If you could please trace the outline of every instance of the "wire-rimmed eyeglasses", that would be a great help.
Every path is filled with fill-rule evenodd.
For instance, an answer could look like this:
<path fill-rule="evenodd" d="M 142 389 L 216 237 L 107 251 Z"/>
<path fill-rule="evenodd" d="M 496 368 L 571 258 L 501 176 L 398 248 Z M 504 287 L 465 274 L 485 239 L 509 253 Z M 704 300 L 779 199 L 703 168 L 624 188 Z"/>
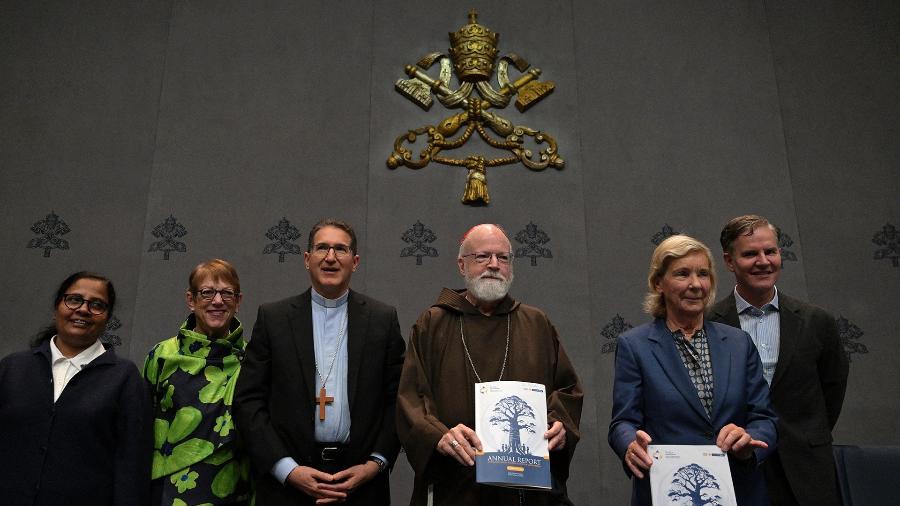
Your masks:
<path fill-rule="evenodd" d="M 502 264 L 509 264 L 511 260 L 511 257 L 509 253 L 499 253 L 477 252 L 476 253 L 472 253 L 461 255 L 461 258 L 469 257 L 473 257 L 475 262 L 479 264 L 489 263 L 492 257 L 496 257 L 497 261 Z"/>
<path fill-rule="evenodd" d="M 324 243 L 318 243 L 313 246 L 313 254 L 324 257 L 327 256 L 330 250 L 334 250 L 335 257 L 344 258 L 348 256 L 352 253 L 350 246 L 342 244 L 338 244 L 332 245 Z"/>

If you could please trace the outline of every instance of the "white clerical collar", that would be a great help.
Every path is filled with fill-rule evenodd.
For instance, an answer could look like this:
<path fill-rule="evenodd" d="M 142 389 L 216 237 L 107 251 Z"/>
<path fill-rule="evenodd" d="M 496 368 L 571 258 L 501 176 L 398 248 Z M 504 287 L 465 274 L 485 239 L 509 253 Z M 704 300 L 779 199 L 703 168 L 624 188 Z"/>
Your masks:
<path fill-rule="evenodd" d="M 349 290 L 345 291 L 342 295 L 335 299 L 329 299 L 325 297 L 320 294 L 313 288 L 311 290 L 311 297 L 314 302 L 318 305 L 325 307 L 330 307 L 332 308 L 341 306 L 347 302 L 349 294 Z"/>
<path fill-rule="evenodd" d="M 101 355 L 106 351 L 99 339 L 95 341 L 92 345 L 82 351 L 72 358 L 65 357 L 55 344 L 56 337 L 55 334 L 50 341 L 51 361 L 52 365 L 63 359 L 69 361 L 80 370 L 80 369 Z"/>
<path fill-rule="evenodd" d="M 756 307 L 747 301 L 738 293 L 737 286 L 735 286 L 734 293 L 736 310 L 738 314 L 740 314 L 750 307 Z M 771 305 L 776 311 L 779 310 L 779 300 L 777 286 L 774 289 L 774 294 L 772 299 L 767 303 L 756 309 L 762 309 L 769 305 Z"/>

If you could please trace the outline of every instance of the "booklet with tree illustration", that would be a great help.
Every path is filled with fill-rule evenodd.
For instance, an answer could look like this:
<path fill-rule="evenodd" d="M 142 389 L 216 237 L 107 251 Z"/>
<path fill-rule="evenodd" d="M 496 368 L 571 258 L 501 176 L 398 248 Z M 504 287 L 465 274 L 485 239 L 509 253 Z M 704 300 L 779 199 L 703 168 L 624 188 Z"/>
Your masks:
<path fill-rule="evenodd" d="M 475 383 L 475 405 L 476 415 L 475 430 L 483 445 L 483 452 L 475 457 L 477 483 L 509 487 L 547 489 L 551 488 L 550 466 L 548 442 L 543 436 L 547 428 L 546 392 L 543 384 L 509 381 Z"/>
<path fill-rule="evenodd" d="M 648 450 L 653 459 L 653 464 L 650 468 L 651 497 L 654 505 L 679 505 L 692 506 L 697 505 L 736 506 L 736 499 L 727 455 L 715 445 L 649 445 Z"/>

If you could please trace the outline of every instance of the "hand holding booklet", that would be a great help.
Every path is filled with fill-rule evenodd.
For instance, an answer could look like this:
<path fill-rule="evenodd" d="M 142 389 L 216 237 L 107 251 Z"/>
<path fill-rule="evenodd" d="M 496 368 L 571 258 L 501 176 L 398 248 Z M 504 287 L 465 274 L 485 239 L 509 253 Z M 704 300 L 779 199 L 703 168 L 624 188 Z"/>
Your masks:
<path fill-rule="evenodd" d="M 677 505 L 692 506 L 697 505 L 736 506 L 736 499 L 727 455 L 715 445 L 649 445 L 648 451 L 653 459 L 653 464 L 650 468 L 650 480 L 652 501 L 653 505 Z"/>
<path fill-rule="evenodd" d="M 509 487 L 551 489 L 548 441 L 543 437 L 547 427 L 546 388 L 541 384 L 510 381 L 475 383 L 475 408 L 476 412 L 475 431 L 483 445 L 483 452 L 475 457 L 477 483 Z"/>

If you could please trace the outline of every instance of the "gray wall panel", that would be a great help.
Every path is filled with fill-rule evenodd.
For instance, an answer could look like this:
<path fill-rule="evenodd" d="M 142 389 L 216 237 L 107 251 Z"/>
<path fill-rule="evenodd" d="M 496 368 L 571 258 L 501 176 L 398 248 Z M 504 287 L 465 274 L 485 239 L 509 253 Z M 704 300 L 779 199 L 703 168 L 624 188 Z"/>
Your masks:
<path fill-rule="evenodd" d="M 596 445 L 604 479 L 601 488 L 625 504 L 628 492 L 620 461 L 613 455 L 604 438 L 611 406 L 614 353 L 603 353 L 602 345 L 610 342 L 601 331 L 618 314 L 635 327 L 650 318 L 640 312 L 649 258 L 655 246 L 650 239 L 666 225 L 699 238 L 711 246 L 719 266 L 721 297 L 734 285 L 721 265 L 718 233 L 726 218 L 750 211 L 778 217 L 794 230 L 794 210 L 764 10 L 758 3 L 713 4 L 705 2 L 638 4 L 623 2 L 601 5 L 579 3 L 576 18 L 579 102 L 586 105 L 579 119 L 583 134 L 582 157 L 584 164 L 595 168 L 585 173 L 585 198 L 590 259 L 591 305 L 597 381 L 594 392 L 604 424 Z M 805 293 L 802 268 L 787 268 L 783 282 Z M 771 182 L 770 188 L 749 191 L 741 186 L 752 179 Z"/>
<path fill-rule="evenodd" d="M 10 334 L 0 342 L 0 354 L 20 350 L 39 327 L 51 322 L 53 294 L 61 279 L 78 270 L 96 270 L 109 276 L 116 283 L 119 300 L 116 315 L 122 326 L 114 331 L 128 348 L 131 341 L 131 324 L 137 285 L 138 248 L 147 199 L 169 7 L 168 2 L 138 3 L 4 2 L 0 16 L 0 108 L 4 111 L 0 118 L 0 199 L 6 211 L 0 215 L 0 225 L 6 234 L 0 254 L 8 289 L 0 297 Z M 29 229 L 53 211 L 71 230 L 58 237 L 68 242 L 68 249 L 51 249 L 45 258 L 42 249 L 27 249 L 30 240 L 42 237 Z"/>
<path fill-rule="evenodd" d="M 605 440 L 611 400 L 617 315 L 633 326 L 649 320 L 639 310 L 653 237 L 666 225 L 707 241 L 719 261 L 720 297 L 732 288 L 716 245 L 721 225 L 732 215 L 756 211 L 774 220 L 792 240 L 780 288 L 824 306 L 854 325 L 844 336 L 870 353 L 853 353 L 850 392 L 836 436 L 839 443 L 897 444 L 899 381 L 890 374 L 898 360 L 896 296 L 900 271 L 890 260 L 875 260 L 872 238 L 888 224 L 900 226 L 898 203 L 898 5 L 891 1 L 827 2 L 749 0 L 724 4 L 697 0 L 677 3 L 496 1 L 462 5 L 443 2 L 295 2 L 272 0 L 261 2 L 164 1 L 146 2 L 5 2 L 0 8 L 0 160 L 0 226 L 7 232 L 0 253 L 7 289 L 0 297 L 8 324 L 0 353 L 15 351 L 50 315 L 47 298 L 64 275 L 84 267 L 108 272 L 120 289 L 121 353 L 141 362 L 149 345 L 173 334 L 187 311 L 183 294 L 190 268 L 203 259 L 219 255 L 236 263 L 246 295 L 240 313 L 249 334 L 258 304 L 297 293 L 309 286 L 301 255 L 263 254 L 267 231 L 284 217 L 301 232 L 294 242 L 305 247 L 309 228 L 321 216 L 350 220 L 360 235 L 362 263 L 353 287 L 397 306 L 404 333 L 444 286 L 463 286 L 454 266 L 459 236 L 478 222 L 500 222 L 513 237 L 531 222 L 548 235 L 552 258 L 516 259 L 513 295 L 548 312 L 585 383 L 586 403 L 570 488 L 575 504 L 626 504 L 630 486 Z M 492 205 L 474 208 L 460 205 L 466 170 L 433 163 L 422 170 L 385 167 L 394 139 L 408 129 L 440 121 L 451 113 L 437 102 L 426 113 L 393 90 L 405 67 L 429 52 L 448 50 L 447 33 L 462 26 L 472 5 L 479 10 L 479 22 L 500 33 L 500 53 L 517 52 L 557 85 L 555 92 L 523 115 L 512 106 L 497 112 L 515 123 L 545 130 L 557 138 L 566 169 L 531 172 L 519 164 L 487 169 Z M 53 210 L 70 226 L 68 250 L 27 249 L 32 226 Z M 172 214 L 186 229 L 186 252 L 150 252 L 154 228 Z M 434 232 L 438 257 L 401 257 L 402 235 L 418 221 Z M 413 476 L 403 456 L 391 480 L 396 504 L 406 504 Z M 474 138 L 461 153 L 490 152 Z"/>
<path fill-rule="evenodd" d="M 174 8 L 159 119 L 159 133 L 144 235 L 145 250 L 155 240 L 151 230 L 171 214 L 189 231 L 181 240 L 187 245 L 187 253 L 172 252 L 167 262 L 160 253 L 145 252 L 142 258 L 139 305 L 140 336 L 136 336 L 144 350 L 165 336 L 172 335 L 187 312 L 183 295 L 189 270 L 203 259 L 220 256 L 234 262 L 243 278 L 244 301 L 239 315 L 250 333 L 258 304 L 297 293 L 309 287 L 301 255 L 288 255 L 283 263 L 261 252 L 269 241 L 264 234 L 284 216 L 303 233 L 295 242 L 305 248 L 309 228 L 319 217 L 337 215 L 356 223 L 363 238 L 366 192 L 367 127 L 370 11 L 356 8 L 337 15 L 328 3 L 273 2 L 266 8 L 243 2 L 183 2 Z"/>
<path fill-rule="evenodd" d="M 895 410 L 884 410 L 884 400 L 900 397 L 900 377 L 872 372 L 893 370 L 900 359 L 897 344 L 897 294 L 900 289 L 900 270 L 890 259 L 874 260 L 874 252 L 883 247 L 873 243 L 873 237 L 887 225 L 900 223 L 900 129 L 897 119 L 900 114 L 900 63 L 896 58 L 900 37 L 900 6 L 895 2 L 766 2 L 772 29 L 773 46 L 785 120 L 785 134 L 801 236 L 804 245 L 811 300 L 856 325 L 863 334 L 849 339 L 866 347 L 869 354 L 852 353 L 851 376 L 845 408 L 836 436 L 839 440 L 865 444 L 899 444 L 900 426 Z"/>

